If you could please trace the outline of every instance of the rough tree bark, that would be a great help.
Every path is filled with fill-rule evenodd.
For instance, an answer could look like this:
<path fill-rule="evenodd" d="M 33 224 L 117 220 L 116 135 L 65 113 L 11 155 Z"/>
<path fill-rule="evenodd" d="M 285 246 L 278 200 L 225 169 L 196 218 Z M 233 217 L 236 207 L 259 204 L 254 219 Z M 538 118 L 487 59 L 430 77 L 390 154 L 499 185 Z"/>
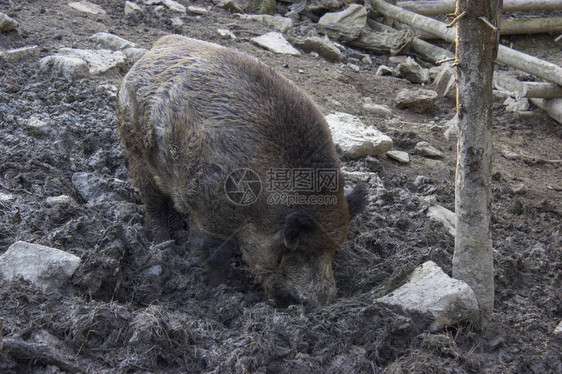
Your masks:
<path fill-rule="evenodd" d="M 493 254 L 491 235 L 491 192 L 490 188 L 492 140 L 491 142 L 493 68 L 498 49 L 500 11 L 502 0 L 457 0 L 456 6 L 457 28 L 456 46 L 457 86 L 457 101 L 459 124 L 459 136 L 457 154 L 457 168 L 455 192 L 456 224 L 455 250 L 453 260 L 453 276 L 466 282 L 474 291 L 478 299 L 483 319 L 487 319 L 493 311 L 494 297 Z"/>

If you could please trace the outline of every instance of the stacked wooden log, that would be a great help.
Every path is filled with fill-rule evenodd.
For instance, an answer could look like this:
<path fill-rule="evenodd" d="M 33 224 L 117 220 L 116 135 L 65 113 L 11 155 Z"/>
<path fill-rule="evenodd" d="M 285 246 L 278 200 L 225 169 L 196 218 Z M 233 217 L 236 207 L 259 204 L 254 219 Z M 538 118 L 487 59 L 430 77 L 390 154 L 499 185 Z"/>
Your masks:
<path fill-rule="evenodd" d="M 497 58 L 498 63 L 508 65 L 544 80 L 546 82 L 521 82 L 497 71 L 494 75 L 494 81 L 497 86 L 509 91 L 517 98 L 530 98 L 534 104 L 546 110 L 552 118 L 562 124 L 562 67 L 504 46 L 500 45 Z M 431 15 L 454 12 L 455 0 L 440 0 L 428 2 L 418 2 L 410 1 L 398 2 L 396 6 L 380 0 L 367 0 L 372 16 L 382 15 L 387 19 L 392 19 L 406 25 L 416 30 L 420 30 L 447 41 L 455 41 L 456 31 L 453 23 L 448 25 L 424 15 Z M 438 63 L 447 60 L 455 60 L 452 53 L 429 43 L 419 38 L 415 38 L 412 44 L 412 50 L 430 61 Z M 504 10 L 562 10 L 562 0 L 534 0 L 530 1 L 512 0 L 504 0 Z M 537 27 L 531 31 L 520 29 L 520 33 L 562 31 L 562 18 L 545 18 L 543 24 L 554 24 L 555 28 L 542 31 Z M 370 26 L 378 30 L 389 29 L 389 27 L 370 19 Z"/>

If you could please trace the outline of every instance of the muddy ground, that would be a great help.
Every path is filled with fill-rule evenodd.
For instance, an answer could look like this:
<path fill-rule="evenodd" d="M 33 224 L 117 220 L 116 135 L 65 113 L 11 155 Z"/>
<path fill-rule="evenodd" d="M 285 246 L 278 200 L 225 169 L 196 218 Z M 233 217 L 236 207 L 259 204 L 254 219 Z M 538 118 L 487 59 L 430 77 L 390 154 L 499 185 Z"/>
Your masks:
<path fill-rule="evenodd" d="M 310 93 L 326 114 L 338 110 L 358 115 L 366 124 L 373 124 L 393 138 L 395 149 L 411 152 L 417 141 L 425 140 L 445 151 L 443 160 L 412 155 L 410 163 L 404 166 L 384 156 L 342 164 L 348 170 L 377 172 L 381 183 L 371 188 L 371 203 L 366 213 L 354 221 L 349 238 L 336 256 L 335 271 L 339 300 L 317 312 L 305 313 L 301 306 L 277 309 L 254 281 L 241 259 L 235 256 L 227 283 L 213 289 L 204 283 L 204 267 L 185 242 L 152 244 L 144 231 L 142 207 L 129 178 L 126 161 L 114 125 L 115 99 L 103 84 L 117 85 L 127 69 L 107 75 L 72 81 L 38 71 L 38 57 L 14 63 L 0 62 L 0 254 L 18 240 L 48 245 L 81 256 L 82 262 L 65 293 L 43 293 L 22 280 L 0 284 L 0 338 L 0 373 L 134 373 L 138 372 L 239 373 L 562 373 L 562 349 L 552 332 L 562 318 L 561 165 L 547 160 L 562 160 L 562 127 L 536 107 L 527 117 L 507 112 L 499 98 L 494 105 L 493 228 L 496 292 L 495 315 L 484 331 L 466 323 L 435 333 L 426 333 L 427 318 L 371 302 L 397 287 L 416 266 L 431 259 L 450 274 L 454 240 L 443 226 L 426 218 L 427 207 L 434 201 L 454 211 L 455 142 L 444 138 L 444 123 L 455 114 L 455 102 L 443 98 L 424 115 L 395 108 L 393 100 L 397 91 L 414 85 L 403 79 L 374 76 L 379 64 L 396 65 L 383 55 L 371 55 L 372 65 L 361 64 L 360 72 L 306 53 L 297 58 L 277 55 L 250 44 L 249 38 L 272 30 L 260 23 L 240 20 L 224 9 L 212 8 L 206 16 L 183 15 L 184 26 L 173 27 L 169 9 L 160 17 L 147 5 L 141 18 L 125 18 L 122 1 L 95 1 L 109 14 L 99 22 L 70 10 L 65 1 L 0 1 L 0 9 L 20 22 L 20 31 L 0 34 L 1 49 L 38 44 L 41 58 L 54 53 L 59 47 L 96 48 L 89 36 L 100 31 L 109 31 L 148 48 L 161 34 L 178 33 L 236 48 L 262 59 Z M 560 42 L 554 44 L 552 35 L 506 39 L 521 49 L 562 65 Z M 382 119 L 361 112 L 361 97 L 392 107 L 393 119 Z M 91 173 L 88 182 L 99 191 L 97 198 L 86 202 L 72 181 L 81 172 Z M 61 205 L 48 205 L 47 197 L 68 195 L 75 201 Z M 237 40 L 223 39 L 215 30 L 226 27 L 237 34 Z M 510 161 L 500 153 L 505 148 L 525 156 Z M 299 35 L 309 30 L 305 21 L 294 32 Z M 211 7 L 211 3 L 199 0 L 191 4 Z"/>

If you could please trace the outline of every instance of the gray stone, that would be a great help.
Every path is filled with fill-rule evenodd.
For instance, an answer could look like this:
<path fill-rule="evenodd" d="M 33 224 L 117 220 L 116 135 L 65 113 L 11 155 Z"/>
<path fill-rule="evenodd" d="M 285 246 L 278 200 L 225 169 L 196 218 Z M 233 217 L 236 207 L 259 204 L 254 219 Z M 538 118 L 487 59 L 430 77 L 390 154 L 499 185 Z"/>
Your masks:
<path fill-rule="evenodd" d="M 282 33 L 293 34 L 293 21 L 289 18 L 278 16 L 265 15 L 259 14 L 260 15 L 250 14 L 241 14 L 240 18 L 248 20 L 253 20 L 258 21 L 273 27 Z"/>
<path fill-rule="evenodd" d="M 393 75 L 394 73 L 393 69 L 385 65 L 380 65 L 377 69 L 375 75 L 378 76 L 384 76 Z"/>
<path fill-rule="evenodd" d="M 300 52 L 293 47 L 283 36 L 280 32 L 270 32 L 268 33 L 251 39 L 252 42 L 257 45 L 271 51 L 279 54 L 300 55 Z"/>
<path fill-rule="evenodd" d="M 148 52 L 148 50 L 144 48 L 137 48 L 133 47 L 131 48 L 127 48 L 121 51 L 126 55 L 128 61 L 132 63 L 134 63 L 137 61 Z"/>
<path fill-rule="evenodd" d="M 53 196 L 46 198 L 45 202 L 48 206 L 65 208 L 65 207 L 77 205 L 76 201 L 71 197 L 67 195 L 60 195 L 58 196 Z"/>
<path fill-rule="evenodd" d="M 407 57 L 405 61 L 399 64 L 396 69 L 397 71 L 397 75 L 410 81 L 410 82 L 419 84 L 429 82 L 429 70 L 422 67 L 410 57 Z"/>
<path fill-rule="evenodd" d="M 455 72 L 450 63 L 445 63 L 440 66 L 434 81 L 435 92 L 436 91 L 440 97 L 456 98 L 456 79 Z"/>
<path fill-rule="evenodd" d="M 443 224 L 450 234 L 454 237 L 456 234 L 456 217 L 455 213 L 442 206 L 437 204 L 429 207 L 427 213 L 428 217 L 434 220 Z"/>
<path fill-rule="evenodd" d="M 80 263 L 80 258 L 76 256 L 61 250 L 41 245 L 18 241 L 10 246 L 4 254 L 0 258 L 0 274 L 4 279 L 9 280 L 19 277 L 30 282 L 39 288 L 45 291 L 60 289 L 69 278 L 74 274 Z"/>
<path fill-rule="evenodd" d="M 562 337 L 562 320 L 557 326 L 553 332 L 555 336 L 560 337 Z"/>
<path fill-rule="evenodd" d="M 6 202 L 14 200 L 14 195 L 12 194 L 8 194 L 1 192 L 0 193 L 0 202 Z"/>
<path fill-rule="evenodd" d="M 435 91 L 431 90 L 423 89 L 403 89 L 399 91 L 395 99 L 396 104 L 398 108 L 407 108 L 414 112 L 419 113 L 423 113 L 433 106 L 437 99 L 438 95 Z"/>
<path fill-rule="evenodd" d="M 52 122 L 48 114 L 44 113 L 33 113 L 26 122 L 26 125 L 32 134 L 37 135 L 49 135 L 56 136 L 57 131 L 51 124 Z"/>
<path fill-rule="evenodd" d="M 219 2 L 218 7 L 238 13 L 244 13 L 245 11 L 245 7 L 241 5 L 238 1 L 232 0 L 223 0 Z"/>
<path fill-rule="evenodd" d="M 99 174 L 84 172 L 77 172 L 72 175 L 71 180 L 74 187 L 83 199 L 91 203 L 98 203 L 107 200 L 117 201 L 126 199 L 125 192 L 119 190 L 115 185 L 124 185 L 125 182 L 115 179 L 109 180 L 102 178 Z"/>
<path fill-rule="evenodd" d="M 104 18 L 107 14 L 104 9 L 97 5 L 86 1 L 81 1 L 79 2 L 70 2 L 68 5 L 72 8 L 81 13 L 89 17 L 96 19 L 100 19 Z"/>
<path fill-rule="evenodd" d="M 377 129 L 373 126 L 367 126 L 357 117 L 347 113 L 337 112 L 325 117 L 331 130 L 334 141 L 343 153 L 343 155 L 351 159 L 355 159 L 370 156 L 375 156 L 384 154 L 392 148 L 393 143 L 391 138 Z"/>
<path fill-rule="evenodd" d="M 523 112 L 528 110 L 530 105 L 528 99 L 526 98 L 517 98 L 517 99 L 509 97 L 505 100 L 503 104 L 506 106 L 506 111 L 511 112 Z"/>
<path fill-rule="evenodd" d="M 2 32 L 11 31 L 16 29 L 19 27 L 19 23 L 4 13 L 0 13 L 0 32 Z"/>
<path fill-rule="evenodd" d="M 187 9 L 189 12 L 198 15 L 204 15 L 208 13 L 208 12 L 207 8 L 198 6 L 188 6 Z"/>
<path fill-rule="evenodd" d="M 362 105 L 362 108 L 364 112 L 378 116 L 383 117 L 392 117 L 392 113 L 391 109 L 388 107 L 389 106 L 376 104 L 371 102 L 369 97 L 369 100 L 365 100 Z"/>
<path fill-rule="evenodd" d="M 502 148 L 500 152 L 506 159 L 511 160 L 516 160 L 521 158 L 521 155 L 511 150 L 506 148 Z"/>
<path fill-rule="evenodd" d="M 163 4 L 171 10 L 176 12 L 185 13 L 186 13 L 186 7 L 183 5 L 173 0 L 161 0 L 162 5 Z"/>
<path fill-rule="evenodd" d="M 171 22 L 174 27 L 180 27 L 184 25 L 184 24 L 183 20 L 179 17 L 173 17 L 172 19 L 171 17 Z"/>
<path fill-rule="evenodd" d="M 8 62 L 14 63 L 26 58 L 31 57 L 37 57 L 39 53 L 39 48 L 35 45 L 33 46 L 29 46 L 3 51 L 0 52 L 0 58 L 1 58 Z"/>
<path fill-rule="evenodd" d="M 385 304 L 398 305 L 405 309 L 431 315 L 433 320 L 430 326 L 430 331 L 436 331 L 463 321 L 469 321 L 476 322 L 479 314 L 478 303 L 473 290 L 465 283 L 459 280 L 453 279 L 446 274 L 433 261 L 428 261 L 414 270 L 407 283 L 385 296 L 376 300 Z"/>
<path fill-rule="evenodd" d="M 423 141 L 417 143 L 414 149 L 414 152 L 419 155 L 427 157 L 435 157 L 440 158 L 444 156 L 442 152 L 427 142 Z"/>
<path fill-rule="evenodd" d="M 110 33 L 104 32 L 100 32 L 91 36 L 90 39 L 103 46 L 104 47 L 109 48 L 113 50 L 123 50 L 123 49 L 136 47 L 135 43 L 127 40 L 116 35 Z"/>
<path fill-rule="evenodd" d="M 221 36 L 225 38 L 229 38 L 233 40 L 237 38 L 236 35 L 229 30 L 227 29 L 217 29 L 217 31 Z"/>
<path fill-rule="evenodd" d="M 48 56 L 43 58 L 39 61 L 40 71 L 44 72 L 49 71 L 53 74 L 60 75 L 68 79 L 86 78 L 90 76 L 88 65 L 85 60 L 77 57 L 55 55 L 53 56 Z"/>
<path fill-rule="evenodd" d="M 130 1 L 126 1 L 125 4 L 124 8 L 124 12 L 125 16 L 136 15 L 140 14 L 142 13 L 142 9 L 139 5 L 135 3 Z"/>
<path fill-rule="evenodd" d="M 324 14 L 319 20 L 318 23 L 323 25 L 336 24 L 353 26 L 361 28 L 365 27 L 367 23 L 367 11 L 364 6 L 356 4 L 351 4 L 349 7 L 342 11 L 338 12 L 332 12 Z"/>
<path fill-rule="evenodd" d="M 452 140 L 456 140 L 458 136 L 459 131 L 458 118 L 458 113 L 456 113 L 454 117 L 445 123 L 446 130 L 444 133 L 445 138 L 449 141 Z"/>
<path fill-rule="evenodd" d="M 401 163 L 406 164 L 410 162 L 409 154 L 407 152 L 395 150 L 391 150 L 386 153 L 388 157 L 397 161 Z"/>
<path fill-rule="evenodd" d="M 111 70 L 117 70 L 125 68 L 126 64 L 126 55 L 122 52 L 102 49 L 98 50 L 91 50 L 67 48 L 61 48 L 59 51 L 59 55 L 79 58 L 83 60 L 88 64 L 88 68 L 91 75 L 97 75 L 105 73 Z"/>
<path fill-rule="evenodd" d="M 337 62 L 342 59 L 342 55 L 339 49 L 329 40 L 324 38 L 313 36 L 314 37 L 297 38 L 293 41 L 293 45 L 307 52 L 315 52 L 326 59 L 330 61 Z"/>

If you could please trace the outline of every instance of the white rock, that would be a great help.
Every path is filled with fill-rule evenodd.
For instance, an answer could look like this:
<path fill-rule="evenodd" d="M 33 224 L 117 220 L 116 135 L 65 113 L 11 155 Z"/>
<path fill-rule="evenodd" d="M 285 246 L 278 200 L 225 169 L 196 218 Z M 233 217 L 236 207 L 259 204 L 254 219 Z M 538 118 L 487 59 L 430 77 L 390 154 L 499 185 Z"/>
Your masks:
<path fill-rule="evenodd" d="M 292 34 L 293 32 L 293 22 L 290 18 L 278 16 L 249 14 L 241 14 L 240 18 L 249 20 L 253 20 L 261 22 L 273 27 L 279 31 L 283 33 Z"/>
<path fill-rule="evenodd" d="M 446 130 L 444 133 L 445 138 L 449 141 L 450 140 L 456 140 L 458 136 L 459 131 L 458 118 L 458 113 L 456 113 L 454 117 L 445 123 Z"/>
<path fill-rule="evenodd" d="M 453 237 L 456 235 L 456 217 L 455 213 L 442 206 L 437 204 L 429 207 L 427 214 L 429 218 L 438 222 L 441 222 Z"/>
<path fill-rule="evenodd" d="M 300 48 L 306 52 L 315 52 L 330 61 L 339 61 L 342 59 L 342 55 L 340 51 L 333 42 L 327 39 L 313 36 L 314 37 L 299 38 L 295 38 L 292 44 L 299 48 Z"/>
<path fill-rule="evenodd" d="M 2 32 L 14 30 L 18 28 L 19 27 L 19 23 L 4 13 L 0 13 L 0 32 Z"/>
<path fill-rule="evenodd" d="M 468 320 L 476 322 L 479 312 L 477 299 L 472 289 L 464 282 L 451 278 L 446 274 L 433 261 L 428 261 L 414 270 L 407 283 L 385 296 L 376 300 L 387 304 L 398 305 L 405 309 L 431 314 L 434 319 L 430 327 L 430 331 L 436 331 L 459 322 Z"/>
<path fill-rule="evenodd" d="M 438 93 L 439 97 L 455 98 L 456 94 L 456 83 L 455 72 L 450 63 L 445 63 L 440 66 L 435 79 L 434 82 L 435 91 Z"/>
<path fill-rule="evenodd" d="M 229 30 L 225 29 L 217 29 L 217 31 L 221 36 L 226 38 L 227 37 L 233 40 L 237 38 L 236 35 Z"/>
<path fill-rule="evenodd" d="M 399 77 L 405 78 L 411 82 L 419 84 L 429 82 L 429 70 L 422 67 L 413 59 L 411 57 L 407 57 L 405 61 L 399 64 L 396 69 Z"/>
<path fill-rule="evenodd" d="M 526 111 L 529 109 L 530 103 L 529 105 L 529 100 L 526 98 L 521 98 L 515 99 L 510 97 L 505 100 L 503 104 L 506 106 L 506 111 L 511 112 L 521 112 Z"/>
<path fill-rule="evenodd" d="M 402 108 L 407 108 L 414 112 L 419 113 L 423 113 L 433 106 L 438 97 L 438 93 L 432 90 L 422 89 L 403 89 L 399 91 L 395 99 L 397 107 Z"/>
<path fill-rule="evenodd" d="M 417 143 L 414 149 L 414 152 L 419 155 L 421 155 L 427 157 L 436 157 L 440 158 L 444 156 L 442 152 L 427 142 L 423 141 Z"/>
<path fill-rule="evenodd" d="M 410 162 L 409 154 L 407 152 L 395 150 L 391 150 L 386 153 L 388 157 L 397 161 L 401 163 L 406 164 Z"/>
<path fill-rule="evenodd" d="M 384 154 L 392 148 L 393 143 L 391 138 L 377 129 L 373 126 L 367 126 L 357 117 L 347 113 L 337 112 L 326 116 L 326 119 L 330 128 L 334 141 L 342 151 L 345 156 L 351 159 L 355 159 L 368 156 L 374 156 Z"/>
<path fill-rule="evenodd" d="M 280 32 L 270 32 L 268 33 L 251 39 L 252 42 L 257 45 L 276 53 L 283 54 L 295 55 L 300 55 L 300 52 L 293 47 L 283 36 Z"/>
<path fill-rule="evenodd" d="M 198 6 L 188 6 L 187 9 L 189 12 L 194 14 L 201 15 L 207 14 L 208 12 L 207 8 Z"/>
<path fill-rule="evenodd" d="M 183 13 L 186 13 L 186 7 L 183 5 L 173 0 L 161 0 L 161 3 L 168 7 L 170 10 Z"/>
<path fill-rule="evenodd" d="M 135 43 L 125 39 L 113 34 L 105 32 L 100 32 L 91 36 L 90 39 L 107 48 L 115 50 L 122 50 L 126 48 L 131 48 L 136 47 Z"/>
<path fill-rule="evenodd" d="M 121 51 L 126 55 L 126 56 L 129 61 L 129 62 L 134 63 L 137 61 L 148 52 L 148 50 L 144 48 L 127 48 Z"/>
<path fill-rule="evenodd" d="M 562 336 L 562 320 L 557 326 L 554 331 L 555 332 L 553 332 L 555 336 Z"/>
<path fill-rule="evenodd" d="M 33 46 L 28 46 L 4 51 L 0 52 L 0 58 L 2 58 L 8 62 L 14 63 L 28 57 L 34 57 L 38 56 L 39 52 L 39 48 L 35 45 Z"/>
<path fill-rule="evenodd" d="M 67 195 L 61 195 L 57 196 L 53 196 L 46 198 L 45 203 L 50 206 L 55 207 L 65 207 L 75 205 L 77 205 L 75 200 L 71 197 Z"/>
<path fill-rule="evenodd" d="M 97 5 L 86 1 L 81 1 L 79 2 L 70 2 L 68 5 L 72 8 L 88 16 L 93 18 L 98 19 L 105 17 L 107 13 L 106 13 L 104 9 Z"/>
<path fill-rule="evenodd" d="M 43 57 L 39 62 L 40 70 L 44 72 L 49 71 L 54 74 L 61 75 L 67 79 L 86 78 L 90 76 L 90 74 L 87 62 L 80 58 L 67 56 L 56 55 L 52 56 Z"/>
<path fill-rule="evenodd" d="M 1 192 L 0 193 L 0 202 L 7 202 L 13 200 L 14 198 L 13 194 L 8 194 Z"/>
<path fill-rule="evenodd" d="M 59 288 L 74 274 L 80 263 L 80 258 L 76 256 L 61 250 L 41 245 L 18 241 L 10 246 L 4 254 L 0 258 L 0 274 L 4 279 L 11 280 L 17 277 L 21 277 L 26 280 L 45 291 Z"/>
<path fill-rule="evenodd" d="M 387 106 L 385 105 L 381 105 L 370 102 L 364 102 L 362 105 L 362 109 L 367 113 L 383 117 L 392 117 L 392 113 L 391 109 Z"/>
<path fill-rule="evenodd" d="M 113 69 L 120 69 L 126 67 L 126 55 L 122 52 L 102 49 L 98 50 L 90 50 L 67 48 L 62 48 L 58 51 L 60 55 L 71 57 L 76 57 L 86 61 L 91 75 L 96 75 L 105 73 Z"/>
<path fill-rule="evenodd" d="M 179 17 L 173 17 L 172 19 L 171 17 L 171 22 L 174 27 L 180 27 L 184 25 L 184 24 L 183 20 Z"/>
<path fill-rule="evenodd" d="M 357 27 L 362 28 L 366 26 L 367 18 L 367 11 L 364 6 L 356 4 L 351 4 L 349 7 L 342 11 L 338 12 L 332 12 L 324 14 L 319 20 L 318 23 L 323 25 L 336 24 L 353 26 Z"/>
<path fill-rule="evenodd" d="M 394 72 L 393 69 L 385 65 L 380 65 L 377 69 L 375 75 L 378 76 L 382 76 L 393 75 Z"/>
<path fill-rule="evenodd" d="M 500 152 L 506 159 L 512 160 L 516 160 L 520 158 L 521 157 L 520 154 L 517 153 L 507 148 L 502 148 Z"/>
<path fill-rule="evenodd" d="M 48 114 L 44 113 L 33 113 L 26 122 L 26 125 L 34 135 L 51 135 L 56 136 L 57 132 L 56 129 L 51 126 L 52 122 Z"/>
<path fill-rule="evenodd" d="M 414 152 L 419 155 L 427 157 L 443 157 L 443 152 L 433 146 L 427 142 L 418 142 L 414 148 Z"/>
<path fill-rule="evenodd" d="M 91 203 L 97 203 L 109 200 L 118 201 L 126 198 L 117 186 L 121 187 L 126 185 L 126 183 L 117 179 L 105 179 L 98 174 L 85 172 L 77 172 L 72 175 L 71 181 L 74 187 L 83 199 Z"/>
<path fill-rule="evenodd" d="M 143 13 L 141 7 L 137 4 L 133 2 L 129 1 L 126 1 L 125 4 L 124 9 L 124 13 L 126 16 L 131 15 Z"/>

